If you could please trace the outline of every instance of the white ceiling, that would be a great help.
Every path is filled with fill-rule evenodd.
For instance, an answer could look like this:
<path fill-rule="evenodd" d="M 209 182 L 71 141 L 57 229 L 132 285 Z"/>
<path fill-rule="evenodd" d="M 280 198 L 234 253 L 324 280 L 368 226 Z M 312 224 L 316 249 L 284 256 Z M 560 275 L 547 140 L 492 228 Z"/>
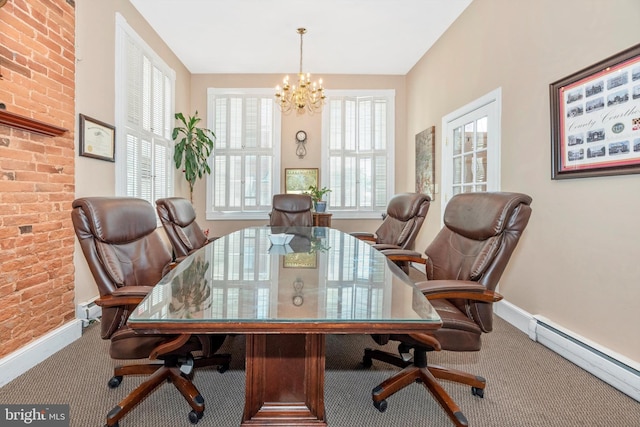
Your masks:
<path fill-rule="evenodd" d="M 473 0 L 129 0 L 192 73 L 286 73 L 293 74 L 299 72 L 300 50 L 300 37 L 295 30 L 300 27 L 308 28 L 303 40 L 303 71 L 315 74 L 366 74 L 405 75 Z"/>

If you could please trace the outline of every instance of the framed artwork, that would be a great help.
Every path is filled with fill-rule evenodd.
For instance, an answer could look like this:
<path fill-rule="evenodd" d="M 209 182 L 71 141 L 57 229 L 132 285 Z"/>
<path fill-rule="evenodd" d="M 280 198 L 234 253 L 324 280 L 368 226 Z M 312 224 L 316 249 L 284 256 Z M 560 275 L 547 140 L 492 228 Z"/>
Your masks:
<path fill-rule="evenodd" d="M 318 182 L 319 168 L 285 168 L 285 193 L 292 194 L 301 194 L 308 190 L 309 186 L 318 186 Z"/>
<path fill-rule="evenodd" d="M 415 138 L 416 155 L 415 174 L 416 192 L 426 194 L 433 200 L 435 195 L 434 190 L 435 162 L 435 126 L 432 126 L 417 134 Z"/>
<path fill-rule="evenodd" d="M 79 152 L 80 156 L 89 157 L 112 162 L 115 162 L 115 127 L 101 121 L 94 119 L 80 113 L 79 118 Z"/>
<path fill-rule="evenodd" d="M 283 264 L 284 268 L 317 268 L 317 254 L 314 252 L 298 252 L 296 253 L 289 253 L 284 255 Z"/>
<path fill-rule="evenodd" d="M 640 173 L 640 44 L 639 44 L 560 80 L 550 84 L 552 159 L 552 179 L 576 178 Z"/>

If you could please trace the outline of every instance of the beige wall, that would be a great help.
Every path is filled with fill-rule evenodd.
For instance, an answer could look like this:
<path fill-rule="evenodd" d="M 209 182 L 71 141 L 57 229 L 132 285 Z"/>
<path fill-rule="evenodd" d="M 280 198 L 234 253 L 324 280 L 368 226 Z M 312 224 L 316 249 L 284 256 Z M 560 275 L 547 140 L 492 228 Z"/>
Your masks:
<path fill-rule="evenodd" d="M 109 123 L 114 123 L 115 99 L 115 13 L 119 12 L 129 24 L 176 73 L 176 112 L 191 114 L 198 110 L 198 116 L 207 119 L 207 88 L 275 87 L 282 80 L 283 75 L 190 75 L 188 71 L 127 0 L 108 2 L 91 0 L 79 2 L 76 9 L 78 50 L 77 73 L 77 96 L 76 111 Z M 293 114 L 282 118 L 282 173 L 288 168 L 320 167 L 321 115 L 299 116 Z M 333 89 L 394 89 L 396 93 L 396 146 L 396 162 L 406 157 L 407 141 L 404 141 L 406 93 L 404 76 L 344 76 L 322 75 L 326 87 Z M 78 156 L 76 152 L 76 197 L 91 196 L 115 196 L 115 164 Z M 205 180 L 199 180 L 194 189 L 194 204 L 199 222 L 203 228 L 209 228 L 211 235 L 222 235 L 247 226 L 266 224 L 267 216 L 264 221 L 205 221 Z M 83 302 L 97 296 L 97 289 L 79 246 L 76 241 L 75 261 L 76 273 L 76 302 Z M 374 230 L 380 221 L 361 221 L 339 220 L 333 222 L 333 226 L 346 230 Z M 307 156 L 299 160 L 295 154 L 294 133 L 302 128 L 308 133 Z M 176 195 L 188 198 L 188 186 L 180 174 L 176 173 Z M 401 177 L 396 177 L 396 188 L 404 188 L 406 184 Z"/>
<path fill-rule="evenodd" d="M 281 181 L 282 189 L 284 184 L 284 168 L 320 168 L 321 115 L 317 114 L 310 116 L 306 114 L 300 116 L 293 113 L 282 116 Z M 324 86 L 328 89 L 395 89 L 395 102 L 396 124 L 395 128 L 396 150 L 396 169 L 405 170 L 402 163 L 407 156 L 410 144 L 405 138 L 406 114 L 405 76 L 385 76 L 323 75 L 314 77 L 323 79 Z M 270 88 L 281 82 L 283 75 L 273 75 L 247 74 L 243 75 L 193 75 L 191 91 L 192 110 L 207 111 L 207 88 Z M 205 221 L 205 185 L 202 181 L 197 183 L 194 192 L 194 203 L 199 221 L 204 228 L 209 227 L 212 235 L 223 235 L 247 226 L 265 224 L 268 219 L 265 214 L 265 221 Z M 333 220 L 331 225 L 344 231 L 373 231 L 381 221 L 375 220 Z M 304 159 L 299 159 L 295 154 L 295 132 L 302 129 L 308 134 L 307 153 Z M 410 184 L 406 180 L 406 174 L 396 174 L 396 189 L 406 188 Z"/>
<path fill-rule="evenodd" d="M 498 87 L 502 87 L 502 190 L 525 192 L 533 197 L 533 216 L 499 288 L 505 299 L 532 314 L 541 314 L 569 330 L 640 363 L 640 341 L 636 305 L 640 298 L 638 271 L 640 231 L 638 224 L 640 175 L 554 181 L 550 179 L 551 161 L 549 84 L 640 42 L 640 3 L 636 0 L 539 0 L 532 2 L 505 0 L 475 0 L 407 76 L 407 135 L 414 135 L 428 126 L 436 125 L 436 139 L 440 141 L 442 117 Z M 416 247 L 424 247 L 440 226 L 440 202 L 438 198 L 432 207 Z M 413 165 L 412 152 L 408 150 L 407 164 Z M 438 157 L 437 169 L 438 183 L 441 163 Z"/>
<path fill-rule="evenodd" d="M 499 288 L 508 301 L 533 314 L 541 314 L 584 337 L 640 362 L 640 338 L 633 304 L 640 299 L 637 273 L 639 230 L 634 213 L 639 212 L 638 175 L 556 181 L 550 180 L 549 84 L 624 49 L 640 41 L 640 5 L 637 0 L 540 0 L 533 2 L 506 0 L 475 0 L 463 14 L 407 76 L 321 76 L 329 89 L 396 89 L 396 191 L 413 191 L 414 135 L 429 126 L 436 125 L 436 139 L 440 138 L 441 117 L 498 87 L 502 87 L 502 189 L 525 192 L 533 196 L 534 215 Z M 282 79 L 282 75 L 190 75 L 126 0 L 111 1 L 88 0 L 77 3 L 77 111 L 110 123 L 114 122 L 114 13 L 119 10 L 136 30 L 177 72 L 176 111 L 189 112 L 197 111 L 206 118 L 206 87 L 273 87 Z M 319 167 L 320 116 L 285 116 L 282 121 L 283 151 L 282 167 Z M 87 158 L 76 158 L 76 195 L 114 195 L 114 165 Z M 76 301 L 83 301 L 98 294 L 80 252 L 76 251 Z M 440 226 L 440 202 L 437 196 L 415 247 L 424 248 Z M 202 222 L 216 236 L 260 221 Z M 295 156 L 294 131 L 304 129 L 309 134 L 308 156 L 301 160 Z M 376 221 L 361 222 L 336 220 L 333 225 L 344 230 L 375 229 Z M 195 202 L 198 218 L 204 219 L 204 182 L 196 183 Z M 188 195 L 186 185 L 178 179 L 177 193 Z M 439 183 L 440 166 L 439 158 L 435 168 Z"/>
<path fill-rule="evenodd" d="M 81 113 L 110 124 L 115 124 L 115 16 L 118 11 L 127 22 L 176 73 L 176 111 L 188 109 L 190 98 L 190 73 L 127 0 L 102 1 L 98 0 L 83 0 L 76 3 L 76 36 L 77 52 L 76 75 L 76 114 Z M 76 197 L 95 196 L 115 196 L 115 163 L 79 156 L 76 150 Z M 76 276 L 76 302 L 84 302 L 98 295 L 97 288 L 78 244 L 76 240 L 75 258 Z"/>

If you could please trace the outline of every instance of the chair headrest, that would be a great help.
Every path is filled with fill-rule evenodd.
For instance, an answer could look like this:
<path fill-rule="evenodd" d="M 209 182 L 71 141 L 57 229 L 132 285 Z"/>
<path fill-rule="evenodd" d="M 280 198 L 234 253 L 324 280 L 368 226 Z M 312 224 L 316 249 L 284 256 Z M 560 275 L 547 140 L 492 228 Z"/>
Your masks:
<path fill-rule="evenodd" d="M 387 210 L 388 215 L 404 222 L 416 216 L 426 215 L 427 209 L 431 199 L 427 195 L 419 193 L 401 193 L 393 196 L 388 203 Z M 419 212 L 422 208 L 423 212 Z"/>
<path fill-rule="evenodd" d="M 453 231 L 468 238 L 479 240 L 484 240 L 502 233 L 514 209 L 521 204 L 530 205 L 532 198 L 527 195 L 519 193 L 497 192 L 478 192 L 474 193 L 463 193 L 455 195 L 448 203 L 444 214 L 444 224 Z"/>
<path fill-rule="evenodd" d="M 281 211 L 292 212 L 302 212 L 310 210 L 312 207 L 312 200 L 309 195 L 299 194 L 278 194 L 273 196 L 273 209 Z"/>
<path fill-rule="evenodd" d="M 114 244 L 122 244 L 132 242 L 153 232 L 157 226 L 156 218 L 154 210 L 150 203 L 142 199 L 127 197 L 88 197 L 74 200 L 72 204 L 73 209 L 79 208 L 84 212 L 89 222 L 92 234 L 102 242 Z"/>
<path fill-rule="evenodd" d="M 180 226 L 185 227 L 192 223 L 196 218 L 196 214 L 191 202 L 183 198 L 177 197 L 158 199 L 155 204 L 159 206 L 164 206 L 168 214 L 170 220 Z"/>

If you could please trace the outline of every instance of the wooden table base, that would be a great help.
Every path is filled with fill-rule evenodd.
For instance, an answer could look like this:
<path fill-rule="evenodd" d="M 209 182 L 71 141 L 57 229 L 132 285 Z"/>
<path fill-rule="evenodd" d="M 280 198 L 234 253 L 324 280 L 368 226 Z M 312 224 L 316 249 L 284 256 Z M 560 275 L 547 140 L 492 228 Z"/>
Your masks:
<path fill-rule="evenodd" d="M 246 386 L 245 407 L 241 426 L 294 426 L 299 427 L 314 426 L 326 426 L 324 402 L 325 336 L 321 334 L 258 334 L 246 336 Z"/>

